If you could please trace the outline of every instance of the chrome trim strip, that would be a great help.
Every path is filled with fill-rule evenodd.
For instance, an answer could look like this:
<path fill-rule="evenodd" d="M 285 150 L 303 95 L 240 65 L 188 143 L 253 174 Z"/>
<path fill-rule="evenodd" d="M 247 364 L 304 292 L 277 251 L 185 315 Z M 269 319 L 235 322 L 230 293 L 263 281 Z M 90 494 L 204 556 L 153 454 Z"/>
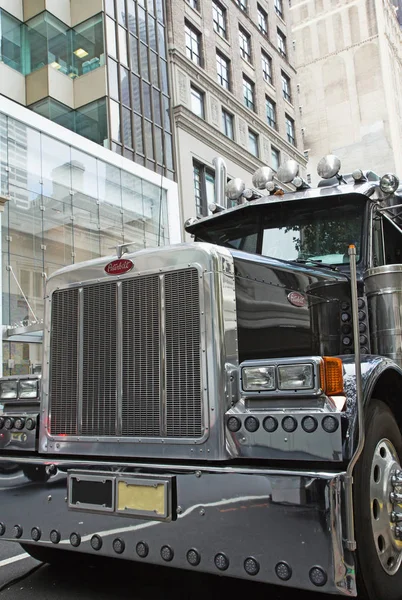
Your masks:
<path fill-rule="evenodd" d="M 79 436 L 82 432 L 83 414 L 83 345 L 84 342 L 83 337 L 84 323 L 83 325 L 84 315 L 84 297 L 83 293 L 84 291 L 82 287 L 80 287 L 78 293 L 78 332 L 77 339 L 78 347 L 77 351 L 78 363 L 77 369 L 78 389 L 78 400 L 77 423 L 77 430 Z"/>
<path fill-rule="evenodd" d="M 117 353 L 116 365 L 117 373 L 117 388 L 116 393 L 117 397 L 116 416 L 116 430 L 119 436 L 122 434 L 122 407 L 123 385 L 122 360 L 122 351 L 120 350 L 122 347 L 123 329 L 122 306 L 122 283 L 120 280 L 117 284 L 117 304 L 116 308 L 117 312 L 117 337 L 116 341 L 117 347 L 116 351 Z"/>
<path fill-rule="evenodd" d="M 166 325 L 165 302 L 165 276 L 161 273 L 159 276 L 159 295 L 160 305 L 159 309 L 160 313 L 160 343 L 159 347 L 160 355 L 159 359 L 160 361 L 159 369 L 160 383 L 160 429 L 162 437 L 166 436 L 167 431 L 166 410 L 166 381 L 167 377 L 166 368 Z"/>

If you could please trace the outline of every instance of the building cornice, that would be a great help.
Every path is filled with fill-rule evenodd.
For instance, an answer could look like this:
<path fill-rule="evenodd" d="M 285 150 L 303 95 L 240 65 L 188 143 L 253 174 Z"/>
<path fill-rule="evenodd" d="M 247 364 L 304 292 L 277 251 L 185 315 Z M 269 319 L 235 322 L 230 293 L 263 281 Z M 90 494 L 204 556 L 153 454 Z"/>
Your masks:
<path fill-rule="evenodd" d="M 273 143 L 278 150 L 285 153 L 290 157 L 296 160 L 301 166 L 305 167 L 307 163 L 303 153 L 289 143 L 275 130 L 271 128 L 256 114 L 250 111 L 232 94 L 228 92 L 217 83 L 203 70 L 190 61 L 178 49 L 170 49 L 169 51 L 172 63 L 181 69 L 194 81 L 196 81 L 207 90 L 212 92 L 224 105 L 249 124 L 252 128 L 257 129 L 258 133 L 263 134 Z M 212 126 L 205 121 L 200 119 L 204 126 L 208 125 L 215 136 L 219 133 L 218 129 Z M 190 110 L 189 112 L 193 118 L 197 118 Z M 228 139 L 222 133 L 223 139 Z M 234 142 L 232 146 L 238 146 Z"/>

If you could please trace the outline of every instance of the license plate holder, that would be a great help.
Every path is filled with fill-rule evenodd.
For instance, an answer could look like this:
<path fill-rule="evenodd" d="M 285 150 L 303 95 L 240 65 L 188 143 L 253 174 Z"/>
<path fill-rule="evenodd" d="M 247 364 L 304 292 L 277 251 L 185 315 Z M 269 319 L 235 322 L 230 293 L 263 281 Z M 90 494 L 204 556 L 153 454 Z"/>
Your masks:
<path fill-rule="evenodd" d="M 172 511 L 175 476 L 159 476 L 115 474 L 94 472 L 69 471 L 67 483 L 67 499 L 68 509 L 93 512 L 106 512 L 121 516 L 145 518 L 154 520 L 169 521 L 173 519 L 173 509 Z"/>

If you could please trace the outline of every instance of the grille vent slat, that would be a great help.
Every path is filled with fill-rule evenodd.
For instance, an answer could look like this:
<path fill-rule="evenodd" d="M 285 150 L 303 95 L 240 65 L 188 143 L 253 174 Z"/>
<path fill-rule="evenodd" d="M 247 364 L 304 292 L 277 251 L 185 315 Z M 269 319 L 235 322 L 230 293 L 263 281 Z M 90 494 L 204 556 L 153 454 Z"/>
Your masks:
<path fill-rule="evenodd" d="M 165 277 L 166 352 L 166 401 L 167 435 L 171 437 L 200 437 L 202 433 L 201 388 L 200 354 L 201 350 L 200 329 L 200 312 L 198 288 L 198 273 L 196 269 L 192 269 L 169 273 Z"/>
<path fill-rule="evenodd" d="M 160 436 L 160 328 L 159 275 L 153 275 L 124 281 L 122 294 L 123 310 L 123 403 L 122 407 L 123 435 L 128 436 Z"/>
<path fill-rule="evenodd" d="M 50 427 L 53 434 L 64 434 L 73 435 L 77 434 L 77 415 L 78 399 L 77 376 L 77 362 L 78 356 L 77 349 L 78 317 L 78 289 L 54 292 L 52 307 L 52 328 L 50 348 L 51 360 L 51 375 L 49 390 L 51 400 L 50 415 Z"/>
<path fill-rule="evenodd" d="M 159 273 L 121 280 L 121 315 L 118 314 L 117 285 L 116 280 L 82 288 L 82 340 L 81 349 L 83 369 L 82 382 L 82 427 L 78 430 L 79 401 L 78 397 L 79 293 L 77 289 L 54 292 L 52 301 L 50 385 L 49 395 L 52 435 L 64 434 L 86 436 L 118 436 L 116 419 L 120 411 L 122 419 L 121 436 L 197 438 L 201 437 L 203 430 L 201 379 L 201 351 L 199 277 L 195 267 L 165 273 L 161 283 Z M 118 351 L 122 356 L 122 388 L 121 407 L 118 406 Z M 121 349 L 118 349 L 118 320 L 122 320 Z"/>
<path fill-rule="evenodd" d="M 115 435 L 116 427 L 117 401 L 117 285 L 113 283 L 95 285 L 83 289 L 83 378 L 82 435 Z"/>

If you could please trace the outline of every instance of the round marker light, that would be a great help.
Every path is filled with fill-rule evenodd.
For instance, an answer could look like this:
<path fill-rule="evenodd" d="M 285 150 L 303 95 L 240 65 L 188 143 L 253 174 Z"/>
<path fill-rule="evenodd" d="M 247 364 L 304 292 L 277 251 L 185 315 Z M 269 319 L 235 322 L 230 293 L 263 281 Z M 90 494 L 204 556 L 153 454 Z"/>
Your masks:
<path fill-rule="evenodd" d="M 359 321 L 364 321 L 366 319 L 366 315 L 365 312 L 364 312 L 360 310 L 359 312 L 358 310 L 358 315 Z"/>
<path fill-rule="evenodd" d="M 28 418 L 26 421 L 26 429 L 30 431 L 34 430 L 36 426 L 35 420 L 31 418 Z"/>
<path fill-rule="evenodd" d="M 61 536 L 58 530 L 52 530 L 50 533 L 50 540 L 53 544 L 57 544 L 60 542 Z"/>
<path fill-rule="evenodd" d="M 365 302 L 363 298 L 358 298 L 358 307 L 359 309 L 363 309 L 365 306 Z"/>
<path fill-rule="evenodd" d="M 0 536 L 3 536 L 6 530 L 6 527 L 4 523 L 0 522 Z"/>
<path fill-rule="evenodd" d="M 31 530 L 31 536 L 32 540 L 37 542 L 38 541 L 41 539 L 41 530 L 37 527 L 33 527 Z"/>
<path fill-rule="evenodd" d="M 187 561 L 188 561 L 190 565 L 195 566 L 199 565 L 200 561 L 201 561 L 201 557 L 198 551 L 194 549 L 190 549 L 187 553 Z"/>
<path fill-rule="evenodd" d="M 269 433 L 273 433 L 278 427 L 278 423 L 277 419 L 271 416 L 269 416 L 264 419 L 263 424 L 264 429 Z"/>
<path fill-rule="evenodd" d="M 364 176 L 362 170 L 358 169 L 357 168 L 354 172 L 353 170 L 352 176 L 355 181 L 358 182 L 363 179 Z"/>
<path fill-rule="evenodd" d="M 238 418 L 234 417 L 230 417 L 227 422 L 227 426 L 230 432 L 238 432 L 241 426 L 241 422 Z"/>
<path fill-rule="evenodd" d="M 366 330 L 367 328 L 365 323 L 361 322 L 359 324 L 359 331 L 361 334 L 366 332 Z"/>
<path fill-rule="evenodd" d="M 350 307 L 350 306 L 349 302 L 345 301 L 344 300 L 341 304 L 341 309 L 344 311 L 348 310 Z"/>
<path fill-rule="evenodd" d="M 21 430 L 23 429 L 25 424 L 25 420 L 22 418 L 17 418 L 15 421 L 15 428 L 19 430 Z"/>
<path fill-rule="evenodd" d="M 380 188 L 384 193 L 389 194 L 393 193 L 398 189 L 399 185 L 399 180 L 394 174 L 388 173 L 381 178 L 380 183 Z"/>
<path fill-rule="evenodd" d="M 215 556 L 214 561 L 215 565 L 220 571 L 224 571 L 228 569 L 229 565 L 229 560 L 226 555 L 222 553 L 219 553 Z"/>
<path fill-rule="evenodd" d="M 345 336 L 342 340 L 342 344 L 345 346 L 350 346 L 351 344 L 351 338 L 347 336 Z"/>
<path fill-rule="evenodd" d="M 298 189 L 302 187 L 303 185 L 303 179 L 301 177 L 297 176 L 297 178 L 296 176 L 292 182 L 294 186 Z"/>
<path fill-rule="evenodd" d="M 160 553 L 163 560 L 167 562 L 173 561 L 172 560 L 174 556 L 174 553 L 172 549 L 169 546 L 165 545 L 166 546 L 162 546 Z"/>
<path fill-rule="evenodd" d="M 362 346 L 360 349 L 361 354 L 369 354 L 369 351 L 367 347 Z"/>
<path fill-rule="evenodd" d="M 322 421 L 322 426 L 324 430 L 328 433 L 333 433 L 337 431 L 339 424 L 337 419 L 331 416 L 326 416 Z"/>
<path fill-rule="evenodd" d="M 124 552 L 125 548 L 125 541 L 120 538 L 116 538 L 113 542 L 113 544 L 112 544 L 114 552 L 118 554 L 122 554 Z"/>
<path fill-rule="evenodd" d="M 290 566 L 286 563 L 284 562 L 280 562 L 276 565 L 275 569 L 276 575 L 283 581 L 287 581 L 291 578 L 292 574 L 292 570 Z"/>
<path fill-rule="evenodd" d="M 258 430 L 259 428 L 259 421 L 255 417 L 249 416 L 251 417 L 246 418 L 245 422 L 245 426 L 246 430 L 250 432 L 254 432 Z"/>
<path fill-rule="evenodd" d="M 4 426 L 7 430 L 11 430 L 14 426 L 14 418 L 10 417 L 6 417 L 5 419 Z"/>
<path fill-rule="evenodd" d="M 362 345 L 367 344 L 367 336 L 362 334 L 359 337 L 360 344 Z"/>
<path fill-rule="evenodd" d="M 260 569 L 259 563 L 253 558 L 249 557 L 245 559 L 244 564 L 244 568 L 247 574 L 253 576 L 257 575 Z"/>
<path fill-rule="evenodd" d="M 13 531 L 12 533 L 13 537 L 18 539 L 22 537 L 23 531 L 22 527 L 20 525 L 16 525 L 13 527 Z"/>
<path fill-rule="evenodd" d="M 81 537 L 79 533 L 73 532 L 70 536 L 70 544 L 74 547 L 78 547 L 81 543 Z"/>
<path fill-rule="evenodd" d="M 343 324 L 341 328 L 343 334 L 347 334 L 351 333 L 351 325 L 347 324 Z"/>
<path fill-rule="evenodd" d="M 309 576 L 311 581 L 315 586 L 320 587 L 324 586 L 327 582 L 327 575 L 323 569 L 319 567 L 314 567 L 309 571 Z"/>
<path fill-rule="evenodd" d="M 250 200 L 253 196 L 253 190 L 249 188 L 245 189 L 242 195 L 245 199 Z"/>
<path fill-rule="evenodd" d="M 265 188 L 267 191 L 272 192 L 275 190 L 276 186 L 276 184 L 272 181 L 270 181 L 266 183 Z"/>
<path fill-rule="evenodd" d="M 139 557 L 143 558 L 147 557 L 148 553 L 149 553 L 149 549 L 148 545 L 144 542 L 138 542 L 136 546 L 136 552 Z"/>
<path fill-rule="evenodd" d="M 287 416 L 289 417 L 285 417 L 282 421 L 282 428 L 288 433 L 294 432 L 296 430 L 297 426 L 297 422 L 293 417 Z"/>
<path fill-rule="evenodd" d="M 317 429 L 318 425 L 317 421 L 314 417 L 308 416 L 307 416 L 303 418 L 302 423 L 302 427 L 304 431 L 308 433 L 312 433 Z"/>
<path fill-rule="evenodd" d="M 346 322 L 350 321 L 350 314 L 346 313 L 342 313 L 341 316 L 341 318 L 342 322 Z"/>
<path fill-rule="evenodd" d="M 103 543 L 102 538 L 98 535 L 93 535 L 90 541 L 91 546 L 93 550 L 98 551 L 102 548 Z"/>

